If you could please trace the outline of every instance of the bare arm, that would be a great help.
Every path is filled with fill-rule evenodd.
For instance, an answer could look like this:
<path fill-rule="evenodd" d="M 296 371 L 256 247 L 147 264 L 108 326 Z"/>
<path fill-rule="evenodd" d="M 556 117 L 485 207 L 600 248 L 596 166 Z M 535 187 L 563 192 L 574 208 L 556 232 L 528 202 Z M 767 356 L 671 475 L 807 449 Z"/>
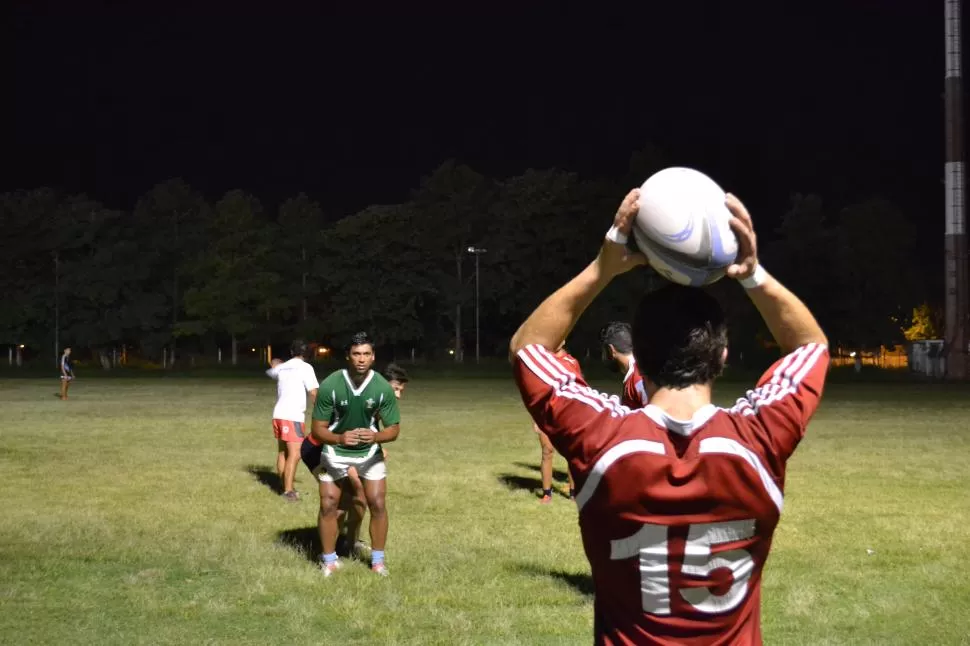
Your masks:
<path fill-rule="evenodd" d="M 767 274 L 763 285 L 746 290 L 749 297 L 757 308 L 783 353 L 788 353 L 799 347 L 812 343 L 827 345 L 828 339 L 805 304 L 776 279 Z"/>
<path fill-rule="evenodd" d="M 762 268 L 758 270 L 757 243 L 751 217 L 742 203 L 732 195 L 727 196 L 727 206 L 735 217 L 731 220 L 731 226 L 738 238 L 739 244 L 738 264 L 732 265 L 728 270 L 728 276 L 740 280 L 754 278 L 758 285 L 746 288 L 747 294 L 758 310 L 783 353 L 787 354 L 798 348 L 811 343 L 827 345 L 827 338 L 812 313 L 802 301 Z"/>
<path fill-rule="evenodd" d="M 400 427 L 398 423 L 384 428 L 379 432 L 376 433 L 373 441 L 381 444 L 395 441 L 399 437 Z"/>
<path fill-rule="evenodd" d="M 536 344 L 554 350 L 560 346 L 585 310 L 614 277 L 646 262 L 642 255 L 628 252 L 626 245 L 605 239 L 596 259 L 579 274 L 546 299 L 520 327 L 511 340 L 510 351 L 513 356 L 525 346 Z M 623 200 L 614 219 L 614 226 L 624 237 L 629 236 L 633 221 L 639 209 L 639 189 L 634 189 Z"/>
<path fill-rule="evenodd" d="M 314 419 L 311 425 L 311 435 L 317 445 L 322 444 L 348 446 L 353 446 L 357 444 L 356 435 L 350 432 L 342 434 L 336 434 L 330 431 L 328 422 L 320 420 Z"/>
<path fill-rule="evenodd" d="M 510 350 L 513 355 L 527 345 L 538 344 L 550 349 L 556 349 L 564 341 L 582 314 L 601 291 L 608 285 L 611 278 L 604 273 L 598 262 L 594 261 L 579 274 L 545 300 L 521 326 L 511 340 Z"/>

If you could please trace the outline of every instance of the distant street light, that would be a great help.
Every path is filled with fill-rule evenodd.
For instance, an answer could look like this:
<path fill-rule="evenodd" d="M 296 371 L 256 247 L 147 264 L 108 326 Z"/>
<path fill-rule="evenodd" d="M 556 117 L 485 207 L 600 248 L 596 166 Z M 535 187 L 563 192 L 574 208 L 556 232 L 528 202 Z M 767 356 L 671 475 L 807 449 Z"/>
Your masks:
<path fill-rule="evenodd" d="M 475 256 L 475 302 L 476 336 L 476 363 L 480 363 L 480 331 L 479 298 L 480 287 L 479 276 L 479 256 L 488 252 L 486 249 L 472 246 L 469 246 L 466 251 L 467 253 Z"/>

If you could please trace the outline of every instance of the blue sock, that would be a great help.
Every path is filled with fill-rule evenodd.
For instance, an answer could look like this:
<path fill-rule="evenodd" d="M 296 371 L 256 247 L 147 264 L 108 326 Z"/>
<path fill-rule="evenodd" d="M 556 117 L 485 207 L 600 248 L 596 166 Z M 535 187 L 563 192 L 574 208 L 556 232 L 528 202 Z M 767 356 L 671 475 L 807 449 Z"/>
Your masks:
<path fill-rule="evenodd" d="M 337 555 L 335 551 L 331 553 L 322 555 L 322 559 L 324 564 L 328 564 L 333 563 L 337 561 Z"/>
<path fill-rule="evenodd" d="M 371 554 L 372 558 L 372 566 L 384 563 L 384 550 L 372 550 Z"/>

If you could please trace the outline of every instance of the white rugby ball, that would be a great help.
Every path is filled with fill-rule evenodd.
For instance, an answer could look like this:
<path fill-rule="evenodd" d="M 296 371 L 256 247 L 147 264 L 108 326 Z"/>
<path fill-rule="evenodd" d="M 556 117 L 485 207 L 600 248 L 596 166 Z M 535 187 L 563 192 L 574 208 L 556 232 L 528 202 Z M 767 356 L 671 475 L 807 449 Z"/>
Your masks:
<path fill-rule="evenodd" d="M 731 214 L 725 203 L 726 195 L 719 185 L 706 175 L 694 169 L 682 167 L 670 167 L 653 174 L 641 185 L 638 212 L 633 228 L 633 234 L 636 245 L 648 258 L 652 267 L 669 280 L 683 285 L 700 286 L 715 282 L 724 276 L 726 269 L 737 259 L 738 241 L 729 224 Z"/>

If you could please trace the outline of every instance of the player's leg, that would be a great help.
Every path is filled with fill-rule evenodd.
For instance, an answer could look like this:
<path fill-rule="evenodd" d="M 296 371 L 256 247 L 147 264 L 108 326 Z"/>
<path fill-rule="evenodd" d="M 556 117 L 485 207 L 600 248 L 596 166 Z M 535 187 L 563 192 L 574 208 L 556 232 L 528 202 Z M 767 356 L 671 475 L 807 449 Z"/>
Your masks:
<path fill-rule="evenodd" d="M 370 512 L 371 564 L 372 571 L 382 576 L 387 576 L 388 571 L 384 561 L 384 553 L 389 525 L 386 504 L 386 467 L 381 452 L 377 454 L 359 466 L 358 471 L 363 481 L 367 506 Z"/>
<path fill-rule="evenodd" d="M 569 492 L 570 499 L 574 501 L 576 492 L 575 489 L 575 485 L 571 471 L 567 463 L 566 471 L 568 480 Z"/>
<path fill-rule="evenodd" d="M 276 473 L 279 479 L 280 485 L 283 488 L 281 493 L 286 491 L 285 487 L 283 487 L 283 479 L 284 475 L 287 449 L 286 446 L 287 443 L 281 439 L 277 438 L 277 448 L 276 469 Z"/>
<path fill-rule="evenodd" d="M 301 442 L 285 442 L 285 459 L 283 475 L 283 483 L 284 495 L 288 500 L 295 501 L 299 500 L 299 495 L 295 488 L 295 475 L 297 467 L 300 461 L 300 450 Z"/>
<path fill-rule="evenodd" d="M 553 459 L 555 452 L 553 447 L 548 437 L 536 427 L 533 427 L 539 439 L 541 450 L 540 475 L 541 475 L 542 496 L 539 502 L 546 504 L 551 503 L 552 489 Z"/>
<path fill-rule="evenodd" d="M 299 496 L 295 489 L 295 475 L 297 467 L 300 461 L 300 448 L 305 437 L 304 426 L 303 422 L 291 422 L 291 432 L 284 445 L 284 461 L 282 475 L 282 480 L 284 495 L 288 500 L 293 501 L 299 500 Z"/>
<path fill-rule="evenodd" d="M 349 468 L 348 473 L 348 484 L 346 488 L 349 492 L 346 519 L 346 541 L 351 555 L 357 558 L 362 558 L 363 544 L 359 539 L 360 526 L 367 509 L 367 502 L 363 484 L 356 468 Z"/>
<path fill-rule="evenodd" d="M 319 457 L 319 464 L 313 467 L 312 471 L 319 482 L 320 506 L 318 518 L 318 528 L 322 550 L 320 566 L 325 576 L 330 576 L 340 567 L 336 552 L 336 546 L 339 530 L 338 519 L 339 503 L 342 493 L 341 489 L 347 477 L 347 465 L 337 457 L 331 457 L 322 452 Z M 304 460 L 310 467 L 317 454 L 309 450 L 304 452 Z"/>
<path fill-rule="evenodd" d="M 65 401 L 68 397 L 68 389 L 70 382 L 70 377 L 61 376 L 61 394 L 60 398 Z"/>
<path fill-rule="evenodd" d="M 321 544 L 321 567 L 326 577 L 330 576 L 339 566 L 336 553 L 336 544 L 338 532 L 337 509 L 341 493 L 341 486 L 336 482 L 321 479 L 319 484 L 320 504 L 318 523 L 318 528 Z"/>

